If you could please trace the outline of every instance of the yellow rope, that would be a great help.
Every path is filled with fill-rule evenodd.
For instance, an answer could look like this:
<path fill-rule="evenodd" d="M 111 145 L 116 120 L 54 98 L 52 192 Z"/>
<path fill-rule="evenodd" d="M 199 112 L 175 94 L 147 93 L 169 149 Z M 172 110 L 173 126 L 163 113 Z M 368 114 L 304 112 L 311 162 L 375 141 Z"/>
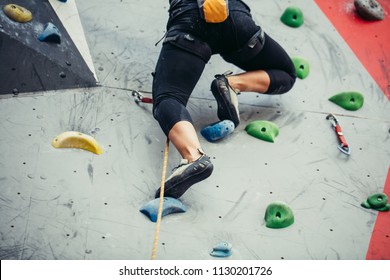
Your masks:
<path fill-rule="evenodd" d="M 165 149 L 163 166 L 161 182 L 160 189 L 160 200 L 157 219 L 155 233 L 153 246 L 151 260 L 156 260 L 156 254 L 157 250 L 160 227 L 162 215 L 163 203 L 164 197 L 165 177 L 167 166 L 168 159 L 169 143 L 169 138 L 167 138 L 166 143 Z"/>

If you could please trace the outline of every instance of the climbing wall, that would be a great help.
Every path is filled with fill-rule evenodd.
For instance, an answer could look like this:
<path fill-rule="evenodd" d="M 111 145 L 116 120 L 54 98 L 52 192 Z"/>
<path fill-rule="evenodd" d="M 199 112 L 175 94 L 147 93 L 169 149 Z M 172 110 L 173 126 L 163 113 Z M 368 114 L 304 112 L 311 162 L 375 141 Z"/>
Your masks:
<path fill-rule="evenodd" d="M 0 19 L 0 71 L 3 77 L 0 87 L 0 94 L 14 94 L 62 89 L 95 86 L 96 80 L 93 74 L 80 52 L 78 47 L 72 39 L 65 26 L 70 20 L 61 20 L 51 5 L 49 1 L 23 0 L 7 0 L 1 2 Z M 33 15 L 26 21 L 20 20 L 18 16 L 23 20 L 28 14 Z M 81 26 L 74 25 L 73 28 L 80 28 Z M 69 13 L 75 9 L 68 8 Z"/>
<path fill-rule="evenodd" d="M 212 176 L 191 188 L 180 200 L 187 208 L 187 212 L 163 216 L 157 250 L 157 259 L 209 260 L 214 258 L 209 254 L 216 242 L 232 243 L 232 260 L 266 260 L 390 259 L 389 213 L 363 208 L 360 204 L 372 194 L 386 192 L 390 195 L 390 104 L 386 93 L 356 52 L 343 35 L 324 8 L 336 10 L 341 9 L 339 17 L 349 18 L 352 12 L 332 5 L 334 1 L 286 0 L 264 1 L 247 0 L 256 21 L 294 57 L 304 58 L 310 65 L 309 75 L 304 79 L 298 79 L 293 89 L 283 96 L 269 96 L 253 93 L 239 94 L 241 123 L 230 135 L 218 142 L 209 142 L 199 134 L 202 146 L 215 165 Z M 0 259 L 117 259 L 150 259 L 156 225 L 138 210 L 153 198 L 160 184 L 166 138 L 151 114 L 151 104 L 135 102 L 133 91 L 137 90 L 150 97 L 153 70 L 162 44 L 154 45 L 164 34 L 169 1 L 108 0 L 102 1 L 77 1 L 77 12 L 71 15 L 80 19 L 100 86 L 1 96 L 0 104 Z M 215 55 L 208 63 L 188 105 L 197 130 L 217 121 L 216 104 L 210 91 L 210 84 L 215 74 L 231 70 L 237 73 L 241 72 Z M 94 136 L 104 150 L 100 156 L 82 149 L 54 149 L 50 142 L 62 132 L 73 130 Z M 266 228 L 264 217 L 267 206 L 276 201 L 285 202 L 293 211 L 295 222 L 289 227 L 278 229 Z M 245 127 L 254 120 L 272 121 L 280 130 L 273 143 L 260 140 L 247 134 Z M 328 100 L 331 96 L 346 91 L 355 91 L 364 94 L 364 106 L 356 111 L 349 111 Z M 304 16 L 304 24 L 296 29 L 280 22 L 280 16 L 288 6 L 300 7 Z M 351 155 L 341 154 L 332 122 L 325 118 L 330 113 L 337 117 L 351 150 Z M 179 163 L 180 157 L 171 145 L 168 155 L 168 174 Z M 389 6 L 384 4 L 386 16 L 384 21 L 371 23 L 389 26 Z M 55 3 L 57 9 L 76 8 L 67 1 Z M 378 28 L 378 40 L 384 36 L 385 29 Z M 376 59 L 389 63 L 387 55 Z M 362 28 L 370 23 L 362 23 L 355 28 Z"/>

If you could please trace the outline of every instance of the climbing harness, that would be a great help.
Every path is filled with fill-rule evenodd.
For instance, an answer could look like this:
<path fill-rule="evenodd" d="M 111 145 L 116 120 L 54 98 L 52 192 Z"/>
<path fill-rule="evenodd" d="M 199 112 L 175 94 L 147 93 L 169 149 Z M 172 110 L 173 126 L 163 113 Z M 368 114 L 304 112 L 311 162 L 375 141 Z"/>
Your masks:
<path fill-rule="evenodd" d="M 223 22 L 227 19 L 229 15 L 229 11 L 228 0 L 197 0 L 195 4 L 191 1 L 180 0 L 172 0 L 170 4 L 170 10 L 169 8 L 170 17 L 174 18 L 182 14 L 187 11 L 194 9 L 198 9 L 201 17 L 205 22 L 210 23 L 219 23 Z M 181 4 L 185 4 L 185 6 L 181 6 Z"/>
<path fill-rule="evenodd" d="M 264 31 L 260 28 L 259 29 L 248 41 L 243 47 L 235 51 L 221 56 L 228 62 L 233 63 L 233 64 L 238 63 L 244 59 L 250 59 L 254 57 L 263 49 L 265 42 L 265 35 Z"/>
<path fill-rule="evenodd" d="M 198 5 L 201 16 L 206 22 L 211 23 L 220 23 L 226 20 L 229 15 L 228 0 L 198 0 Z"/>
<path fill-rule="evenodd" d="M 158 243 L 158 240 L 160 228 L 161 223 L 163 206 L 164 196 L 165 180 L 167 165 L 168 160 L 169 144 L 169 138 L 167 138 L 166 143 L 164 155 L 163 166 L 161 182 L 160 189 L 160 198 L 158 211 L 157 218 L 155 233 L 152 252 L 151 260 L 156 260 L 156 255 Z"/>
<path fill-rule="evenodd" d="M 133 97 L 134 95 L 135 101 L 137 104 L 141 102 L 144 103 L 148 103 L 152 104 L 153 102 L 152 98 L 143 96 L 139 91 L 135 90 L 133 90 L 132 95 Z"/>
<path fill-rule="evenodd" d="M 346 141 L 340 125 L 339 124 L 338 120 L 336 118 L 333 114 L 328 114 L 326 117 L 326 119 L 331 121 L 337 136 L 340 144 L 339 143 L 338 149 L 343 153 L 347 155 L 350 155 L 351 153 L 349 146 Z"/>

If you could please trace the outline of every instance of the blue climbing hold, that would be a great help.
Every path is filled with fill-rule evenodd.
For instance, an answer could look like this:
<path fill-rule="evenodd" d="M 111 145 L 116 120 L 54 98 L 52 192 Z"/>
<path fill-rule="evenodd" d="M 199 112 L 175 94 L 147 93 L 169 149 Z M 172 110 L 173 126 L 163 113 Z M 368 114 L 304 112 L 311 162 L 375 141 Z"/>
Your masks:
<path fill-rule="evenodd" d="M 66 0 L 59 0 L 60 2 L 64 2 L 64 3 L 68 1 Z"/>
<path fill-rule="evenodd" d="M 51 23 L 47 23 L 44 28 L 44 30 L 38 37 L 39 40 L 42 41 L 50 42 L 60 44 L 61 42 L 61 36 L 60 32 L 57 27 L 53 24 Z"/>
<path fill-rule="evenodd" d="M 169 197 L 164 197 L 162 213 L 162 217 L 163 217 L 169 214 L 186 212 L 187 211 L 187 207 L 177 199 Z M 141 206 L 140 212 L 144 214 L 148 217 L 149 217 L 152 222 L 156 222 L 158 217 L 158 210 L 160 202 L 160 198 L 157 198 L 147 203 L 142 207 Z"/>
<path fill-rule="evenodd" d="M 220 242 L 214 246 L 212 251 L 210 253 L 211 256 L 216 257 L 228 257 L 232 255 L 232 246 L 230 243 L 226 242 Z"/>
<path fill-rule="evenodd" d="M 214 142 L 219 140 L 227 136 L 233 132 L 235 127 L 234 123 L 232 121 L 228 120 L 222 120 L 224 121 L 217 122 L 209 125 L 203 128 L 200 132 L 203 137 L 210 142 Z"/>

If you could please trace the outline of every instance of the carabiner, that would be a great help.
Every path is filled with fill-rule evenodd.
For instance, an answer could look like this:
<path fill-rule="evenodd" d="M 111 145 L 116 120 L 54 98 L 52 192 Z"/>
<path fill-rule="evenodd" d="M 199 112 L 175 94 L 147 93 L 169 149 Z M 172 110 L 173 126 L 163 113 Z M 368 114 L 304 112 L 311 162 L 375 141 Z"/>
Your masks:
<path fill-rule="evenodd" d="M 338 138 L 339 144 L 338 149 L 343 153 L 347 155 L 350 155 L 351 153 L 349 146 L 346 141 L 340 125 L 339 124 L 338 120 L 336 118 L 333 114 L 328 114 L 326 117 L 326 119 L 331 121 L 335 131 Z"/>
<path fill-rule="evenodd" d="M 133 97 L 134 95 L 135 101 L 138 105 L 139 102 L 146 103 L 151 103 L 149 104 L 153 103 L 153 102 L 152 98 L 146 97 L 143 96 L 139 91 L 133 90 L 132 95 Z"/>
<path fill-rule="evenodd" d="M 327 120 L 330 120 L 334 128 L 335 127 L 338 125 L 338 122 L 336 118 L 333 114 L 328 114 L 326 117 Z"/>

